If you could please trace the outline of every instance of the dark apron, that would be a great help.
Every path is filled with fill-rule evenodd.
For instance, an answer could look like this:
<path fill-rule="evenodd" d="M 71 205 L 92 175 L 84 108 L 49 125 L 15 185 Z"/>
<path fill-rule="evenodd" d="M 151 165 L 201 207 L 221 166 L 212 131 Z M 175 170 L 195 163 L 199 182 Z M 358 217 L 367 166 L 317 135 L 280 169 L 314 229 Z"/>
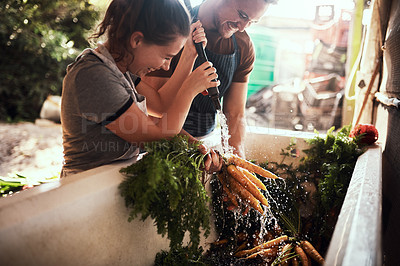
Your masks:
<path fill-rule="evenodd" d="M 183 128 L 185 130 L 194 137 L 199 137 L 204 136 L 210 133 L 214 130 L 216 122 L 216 110 L 209 96 L 205 96 L 199 93 L 194 99 L 191 106 Z M 217 71 L 218 76 L 218 80 L 220 80 L 220 86 L 218 87 L 220 94 L 219 98 L 221 99 L 231 85 L 233 77 L 240 60 L 240 54 L 234 34 L 232 40 L 234 44 L 234 52 L 231 54 L 217 54 L 207 49 L 205 49 L 207 57 L 213 64 Z M 191 10 L 192 16 L 196 19 L 199 7 L 198 6 Z M 197 68 L 200 64 L 197 58 L 193 69 Z"/>

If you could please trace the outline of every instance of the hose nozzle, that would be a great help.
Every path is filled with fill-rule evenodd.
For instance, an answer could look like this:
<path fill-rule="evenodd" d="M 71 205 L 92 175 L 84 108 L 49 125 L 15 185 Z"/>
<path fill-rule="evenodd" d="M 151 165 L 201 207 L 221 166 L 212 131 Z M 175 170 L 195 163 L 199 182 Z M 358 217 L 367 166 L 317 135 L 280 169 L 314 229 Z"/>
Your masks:
<path fill-rule="evenodd" d="M 217 87 L 212 87 L 207 89 L 208 94 L 211 99 L 214 106 L 216 110 L 221 110 L 221 104 L 219 98 L 219 91 Z M 197 51 L 200 64 L 204 63 L 204 62 L 208 61 L 208 59 L 204 50 L 202 43 L 195 43 L 195 46 Z M 215 81 L 217 80 L 212 80 Z"/>
<path fill-rule="evenodd" d="M 208 92 L 208 94 L 211 99 L 216 110 L 222 110 L 219 98 L 219 91 L 217 87 L 212 87 L 207 90 Z"/>

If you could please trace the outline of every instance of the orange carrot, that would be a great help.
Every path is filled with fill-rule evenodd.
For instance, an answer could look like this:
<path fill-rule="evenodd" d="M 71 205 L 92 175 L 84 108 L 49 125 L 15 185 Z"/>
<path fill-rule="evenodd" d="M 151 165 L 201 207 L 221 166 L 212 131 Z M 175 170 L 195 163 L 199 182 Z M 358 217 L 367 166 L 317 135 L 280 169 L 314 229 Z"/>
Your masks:
<path fill-rule="evenodd" d="M 325 263 L 324 259 L 314 247 L 309 241 L 304 240 L 303 242 L 302 240 L 300 244 L 303 249 L 308 255 L 309 256 L 320 264 L 324 264 Z"/>
<path fill-rule="evenodd" d="M 222 185 L 223 189 L 231 203 L 236 207 L 238 207 L 238 203 L 235 196 L 230 192 L 226 185 L 226 181 L 224 181 L 223 173 L 220 173 L 217 175 L 219 180 Z"/>
<path fill-rule="evenodd" d="M 286 260 L 284 261 L 283 261 L 278 265 L 283 266 L 289 266 L 289 261 L 291 260 Z"/>
<path fill-rule="evenodd" d="M 223 240 L 218 240 L 210 244 L 217 246 L 222 245 L 223 245 L 227 243 L 228 243 L 228 239 L 221 239 Z"/>
<path fill-rule="evenodd" d="M 281 265 L 289 265 L 289 255 L 291 248 L 292 250 L 292 245 L 293 244 L 290 243 L 286 244 L 282 249 L 280 257 L 281 256 L 280 262 L 281 260 Z"/>
<path fill-rule="evenodd" d="M 242 186 L 232 177 L 228 175 L 228 179 L 229 187 L 227 188 L 231 188 L 231 191 L 239 196 L 248 203 L 251 207 L 260 212 L 260 214 L 263 214 L 263 210 L 258 200 L 246 189 Z"/>
<path fill-rule="evenodd" d="M 237 207 L 233 205 L 230 205 L 225 208 L 229 211 L 232 211 L 236 209 Z"/>
<path fill-rule="evenodd" d="M 242 213 L 243 216 L 246 216 L 250 210 L 249 206 L 246 206 Z"/>
<path fill-rule="evenodd" d="M 283 242 L 288 240 L 288 236 L 287 235 L 283 235 L 274 239 L 257 246 L 251 249 L 247 250 L 243 250 L 236 253 L 235 254 L 234 256 L 238 257 L 242 257 L 248 255 L 248 254 L 252 254 L 259 251 L 263 249 L 274 247 L 282 243 Z"/>
<path fill-rule="evenodd" d="M 228 159 L 228 162 L 235 165 L 246 169 L 250 171 L 258 174 L 266 178 L 270 178 L 274 179 L 278 178 L 276 175 L 269 171 L 257 165 L 239 157 L 235 155 L 231 155 Z"/>
<path fill-rule="evenodd" d="M 260 179 L 259 179 L 249 171 L 247 169 L 240 167 L 237 166 L 237 168 L 243 172 L 247 178 L 259 188 L 265 191 L 266 191 L 266 187 L 265 186 Z"/>
<path fill-rule="evenodd" d="M 266 249 L 262 249 L 262 250 L 252 254 L 242 259 L 248 260 L 246 259 L 253 259 L 259 256 L 262 258 L 268 258 L 276 255 L 277 253 L 277 249 L 275 248 L 268 248 Z"/>
<path fill-rule="evenodd" d="M 297 258 L 294 258 L 290 261 L 292 261 L 292 266 L 298 266 L 299 264 Z"/>
<path fill-rule="evenodd" d="M 244 249 L 244 247 L 245 249 L 248 243 L 248 241 L 246 241 L 242 243 L 236 250 L 236 251 L 240 251 Z"/>
<path fill-rule="evenodd" d="M 236 234 L 236 237 L 237 241 L 241 242 L 242 241 L 246 241 L 248 236 L 247 233 L 243 232 L 240 232 Z"/>
<path fill-rule="evenodd" d="M 300 258 L 300 262 L 301 260 L 302 265 L 306 266 L 311 265 L 308 258 L 306 253 L 304 251 L 300 246 L 296 245 L 294 248 L 296 253 Z"/>
<path fill-rule="evenodd" d="M 228 165 L 227 169 L 228 173 L 246 189 L 257 199 L 263 204 L 263 205 L 268 206 L 268 202 L 266 198 L 264 196 L 258 189 L 241 171 L 236 168 L 236 166 L 231 164 L 232 165 Z"/>

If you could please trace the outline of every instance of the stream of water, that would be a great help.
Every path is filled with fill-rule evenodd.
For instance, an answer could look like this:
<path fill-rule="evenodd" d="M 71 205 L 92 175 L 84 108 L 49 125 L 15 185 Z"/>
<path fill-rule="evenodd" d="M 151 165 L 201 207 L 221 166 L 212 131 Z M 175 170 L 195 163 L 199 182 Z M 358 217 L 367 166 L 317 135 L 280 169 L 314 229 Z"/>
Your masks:
<path fill-rule="evenodd" d="M 229 130 L 227 124 L 227 119 L 225 115 L 219 110 L 217 110 L 217 116 L 219 120 L 221 128 L 221 135 L 222 151 L 223 155 L 228 157 L 228 156 L 233 154 L 234 147 L 233 149 L 233 147 L 229 145 L 229 140 L 231 136 L 229 133 Z M 260 219 L 260 223 L 259 238 L 261 238 L 267 233 L 266 229 L 266 225 L 272 222 L 273 222 L 273 217 L 274 217 L 272 213 L 268 208 L 267 206 L 263 206 L 265 210 L 265 213 L 258 219 Z M 238 219 L 237 214 L 238 216 L 238 211 L 234 211 L 235 220 Z M 250 223 L 246 226 L 250 227 Z M 235 228 L 236 232 L 237 228 Z"/>
<path fill-rule="evenodd" d="M 223 155 L 227 156 L 231 154 L 233 154 L 233 146 L 232 148 L 229 144 L 229 138 L 232 136 L 229 134 L 229 130 L 227 124 L 227 119 L 225 115 L 219 110 L 217 110 L 217 117 L 219 118 L 221 129 L 221 135 L 222 151 Z"/>

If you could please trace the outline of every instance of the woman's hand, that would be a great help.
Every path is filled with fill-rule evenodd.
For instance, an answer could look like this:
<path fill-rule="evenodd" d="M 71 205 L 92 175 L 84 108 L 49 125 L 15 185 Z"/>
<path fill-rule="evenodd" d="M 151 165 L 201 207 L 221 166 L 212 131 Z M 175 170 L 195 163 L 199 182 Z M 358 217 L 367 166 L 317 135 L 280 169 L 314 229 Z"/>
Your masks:
<path fill-rule="evenodd" d="M 197 21 L 191 25 L 191 33 L 192 33 L 187 40 L 184 46 L 183 54 L 186 54 L 193 58 L 197 57 L 197 51 L 196 51 L 194 43 L 202 43 L 205 48 L 207 44 L 207 40 L 206 38 L 204 29 L 202 26 L 201 22 L 199 20 Z"/>
<path fill-rule="evenodd" d="M 218 76 L 214 67 L 212 67 L 212 62 L 205 62 L 195 69 L 186 79 L 183 83 L 182 87 L 186 91 L 190 90 L 196 95 L 211 87 L 218 87 L 221 81 L 217 80 Z"/>
<path fill-rule="evenodd" d="M 206 158 L 205 156 L 204 168 L 207 173 L 212 173 L 220 171 L 223 164 L 223 160 L 221 154 L 220 156 L 219 152 L 212 149 L 208 149 L 203 143 L 199 147 L 200 152 L 203 154 L 207 154 Z"/>

